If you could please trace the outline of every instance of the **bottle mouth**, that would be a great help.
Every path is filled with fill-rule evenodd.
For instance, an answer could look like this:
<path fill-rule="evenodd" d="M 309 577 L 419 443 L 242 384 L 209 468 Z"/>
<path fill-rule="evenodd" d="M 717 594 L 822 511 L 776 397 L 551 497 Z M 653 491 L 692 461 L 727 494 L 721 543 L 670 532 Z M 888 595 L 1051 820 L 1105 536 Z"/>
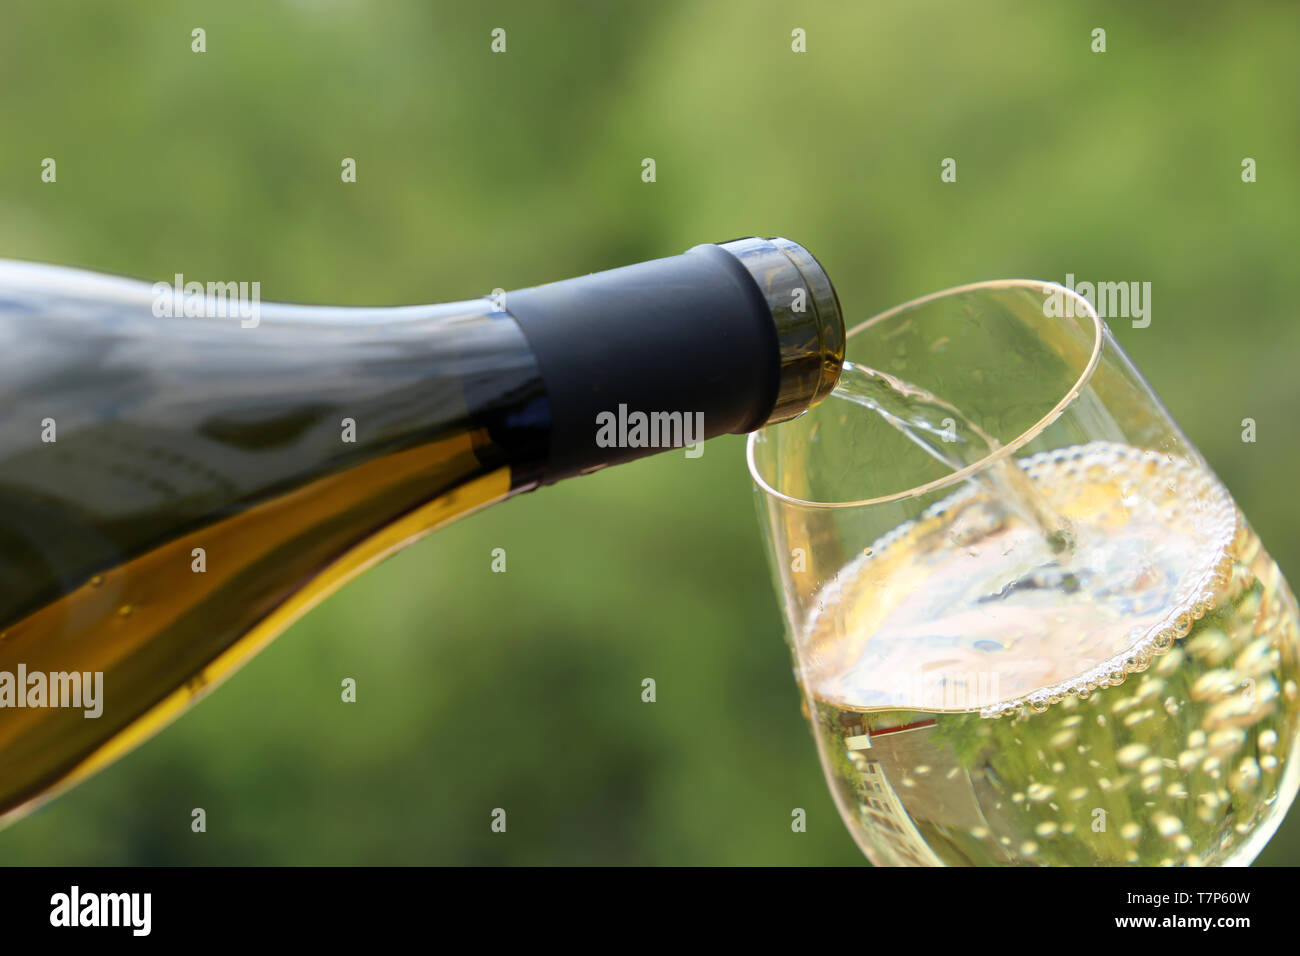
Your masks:
<path fill-rule="evenodd" d="M 846 336 L 844 320 L 833 284 L 822 266 L 803 246 L 778 236 L 772 239 L 748 238 L 717 244 L 737 259 L 755 280 L 767 303 L 773 319 L 778 348 L 779 374 L 775 403 L 763 425 L 769 425 L 794 419 L 826 398 L 837 384 L 845 351 Z"/>
<path fill-rule="evenodd" d="M 1000 461 L 1014 455 L 1040 435 L 1075 402 L 1097 369 L 1105 343 L 1106 327 L 1091 303 L 1073 290 L 1058 283 L 1040 280 L 1010 279 L 972 283 L 935 292 L 901 304 L 864 321 L 847 333 L 849 338 L 874 331 L 873 326 L 882 326 L 903 313 L 946 297 L 989 290 L 1023 290 L 1044 295 L 1059 294 L 1069 301 L 1080 324 L 1090 335 L 1084 358 L 1064 392 L 1054 395 L 1055 402 L 1048 411 L 994 451 L 970 464 L 934 480 L 885 495 L 853 500 L 825 500 L 811 499 L 787 493 L 776 486 L 779 482 L 768 477 L 758 459 L 758 445 L 770 438 L 761 429 L 748 435 L 746 456 L 751 478 L 762 493 L 789 505 L 814 509 L 861 508 L 916 498 L 959 483 Z"/>

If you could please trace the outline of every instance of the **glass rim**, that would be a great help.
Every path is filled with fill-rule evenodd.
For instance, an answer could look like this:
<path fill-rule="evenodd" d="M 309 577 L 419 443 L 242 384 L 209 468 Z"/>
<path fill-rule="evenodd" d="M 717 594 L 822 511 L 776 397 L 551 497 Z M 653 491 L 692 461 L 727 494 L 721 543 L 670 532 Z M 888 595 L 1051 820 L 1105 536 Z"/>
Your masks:
<path fill-rule="evenodd" d="M 760 473 L 755 460 L 756 444 L 768 427 L 781 428 L 793 422 L 769 426 L 749 434 L 746 446 L 746 459 L 751 478 L 765 494 L 792 505 L 817 509 L 856 508 L 888 503 L 921 496 L 957 483 L 1011 455 L 1042 433 L 1072 404 L 1091 377 L 1099 363 L 1105 337 L 1105 325 L 1089 300 L 1068 287 L 1052 281 L 1027 279 L 1002 279 L 975 282 L 940 290 L 902 303 L 867 319 L 846 332 L 846 344 L 855 335 L 900 313 L 942 298 L 982 290 L 1036 288 L 1045 296 L 1059 292 L 1073 300 L 1076 317 L 1092 319 L 1094 332 L 1093 351 L 1076 381 L 1051 410 L 1015 438 L 976 462 L 926 483 L 883 496 L 849 501 L 816 501 L 798 498 L 777 490 Z"/>

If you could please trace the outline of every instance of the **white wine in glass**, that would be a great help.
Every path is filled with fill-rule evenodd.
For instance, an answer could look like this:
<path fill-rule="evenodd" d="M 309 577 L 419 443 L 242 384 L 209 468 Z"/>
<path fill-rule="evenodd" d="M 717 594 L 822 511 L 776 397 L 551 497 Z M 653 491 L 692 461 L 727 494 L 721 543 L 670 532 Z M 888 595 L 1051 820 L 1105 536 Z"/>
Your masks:
<path fill-rule="evenodd" d="M 1074 297 L 1065 311 L 1051 306 L 1069 291 L 1033 281 L 965 286 L 894 309 L 851 330 L 838 398 L 750 439 L 749 457 L 765 516 L 798 677 L 822 762 L 843 818 L 869 860 L 882 865 L 1241 865 L 1251 862 L 1276 829 L 1296 793 L 1300 634 L 1295 597 L 1227 491 L 1176 426 L 1085 300 Z"/>

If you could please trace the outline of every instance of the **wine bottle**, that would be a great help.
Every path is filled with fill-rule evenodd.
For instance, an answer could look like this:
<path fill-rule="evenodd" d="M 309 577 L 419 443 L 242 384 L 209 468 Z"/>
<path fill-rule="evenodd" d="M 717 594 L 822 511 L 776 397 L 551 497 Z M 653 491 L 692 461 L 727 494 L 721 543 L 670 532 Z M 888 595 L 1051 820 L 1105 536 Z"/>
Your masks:
<path fill-rule="evenodd" d="M 829 394 L 838 377 L 845 334 L 834 288 L 812 255 L 789 240 L 745 239 L 498 296 L 430 307 L 343 308 L 260 303 L 260 288 L 150 284 L 52 266 L 0 261 L 0 820 L 11 819 L 137 745 L 216 685 L 303 613 L 359 572 L 437 528 L 508 496 L 660 451 L 794 417 Z"/>

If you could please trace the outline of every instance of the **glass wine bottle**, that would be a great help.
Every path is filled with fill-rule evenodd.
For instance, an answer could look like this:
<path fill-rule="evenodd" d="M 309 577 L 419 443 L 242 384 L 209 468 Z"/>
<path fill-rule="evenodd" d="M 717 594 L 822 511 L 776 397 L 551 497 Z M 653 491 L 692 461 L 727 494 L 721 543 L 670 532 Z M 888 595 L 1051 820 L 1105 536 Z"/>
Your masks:
<path fill-rule="evenodd" d="M 742 433 L 799 415 L 834 388 L 843 354 L 844 328 L 833 286 L 812 255 L 788 240 L 745 239 L 498 296 L 449 304 L 382 309 L 233 302 L 233 287 L 194 292 L 51 266 L 0 261 L 0 820 L 9 819 L 124 753 L 180 713 L 301 615 L 350 578 L 438 527 L 519 492 L 724 433 Z"/>

